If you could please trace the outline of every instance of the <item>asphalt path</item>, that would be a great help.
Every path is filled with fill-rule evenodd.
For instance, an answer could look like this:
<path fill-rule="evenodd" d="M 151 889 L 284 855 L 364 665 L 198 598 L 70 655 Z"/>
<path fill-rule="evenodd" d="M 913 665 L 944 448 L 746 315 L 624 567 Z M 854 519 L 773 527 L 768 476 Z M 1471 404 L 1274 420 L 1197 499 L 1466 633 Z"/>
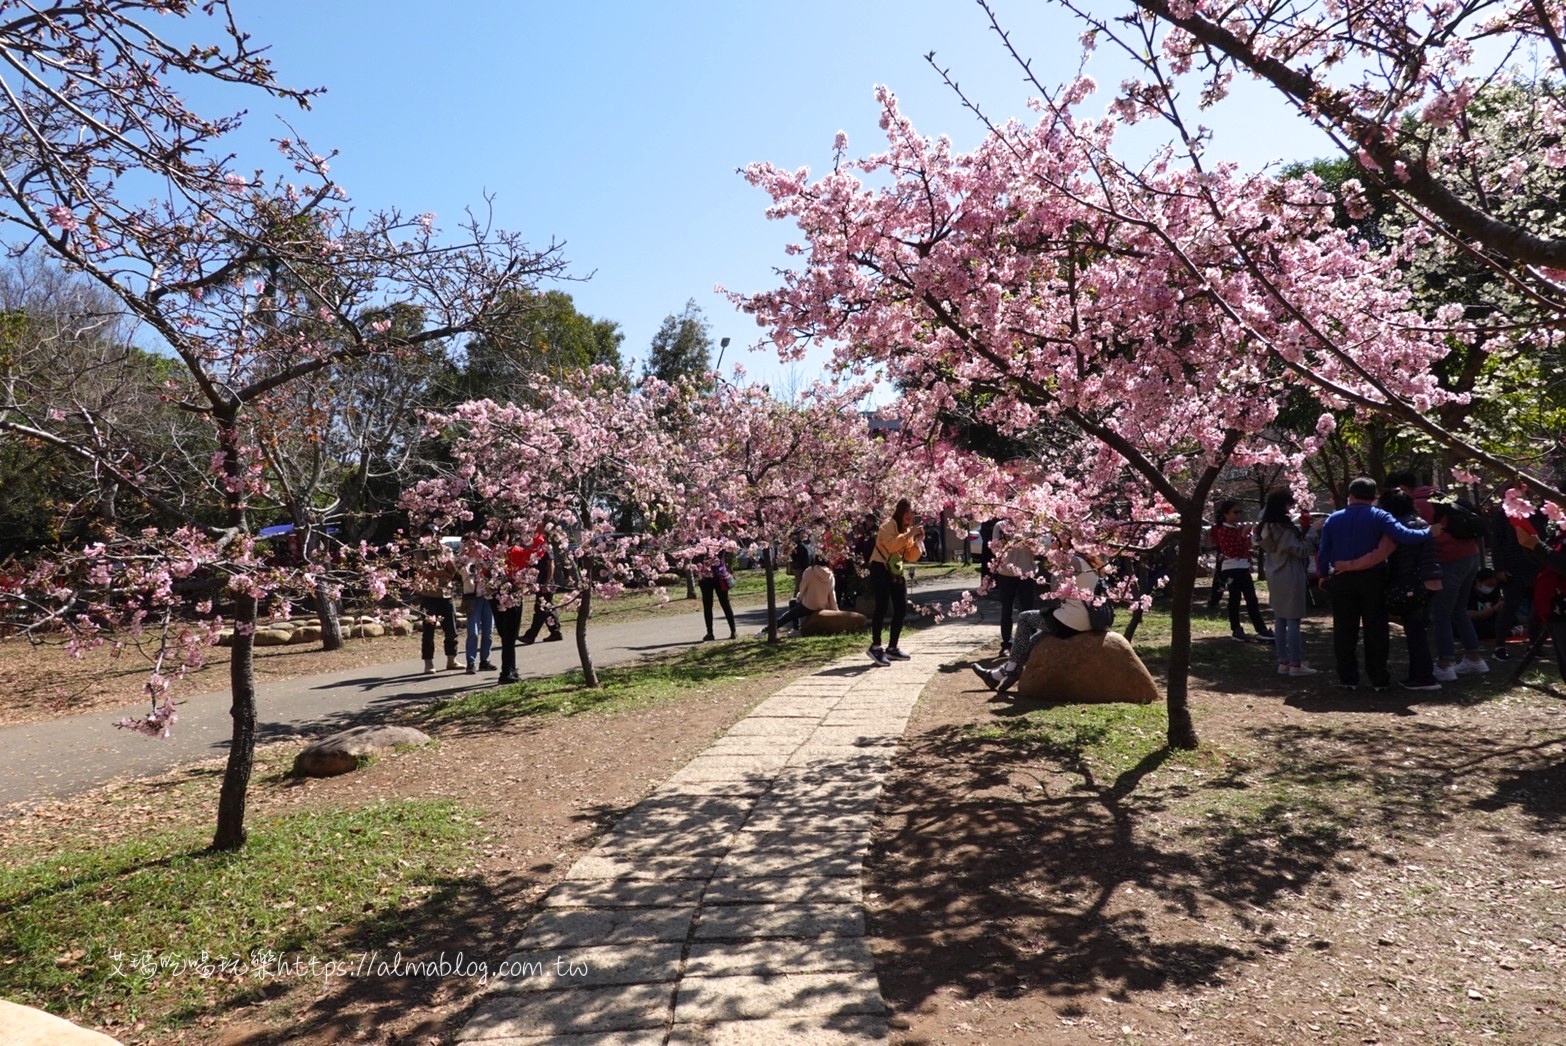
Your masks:
<path fill-rule="evenodd" d="M 177 706 L 179 718 L 170 739 L 156 739 L 112 726 L 117 719 L 146 713 L 146 702 L 0 729 L 0 818 L 15 815 L 27 803 L 79 793 L 122 778 L 134 779 L 163 773 L 185 763 L 226 756 L 232 731 L 228 690 L 190 696 Z M 300 737 L 320 737 L 353 725 L 377 722 L 399 708 L 495 687 L 496 672 L 469 676 L 462 670 L 422 674 L 422 660 L 413 659 L 259 685 L 257 743 Z M 700 612 L 670 611 L 641 620 L 589 626 L 588 644 L 595 665 L 602 668 L 698 645 L 706 628 Z M 519 673 L 527 678 L 555 675 L 581 666 L 570 628 L 564 642 L 518 647 Z M 914 586 L 913 599 L 951 601 L 975 582 L 970 578 L 963 584 L 934 583 Z M 738 642 L 749 641 L 766 622 L 765 606 L 736 608 Z"/>

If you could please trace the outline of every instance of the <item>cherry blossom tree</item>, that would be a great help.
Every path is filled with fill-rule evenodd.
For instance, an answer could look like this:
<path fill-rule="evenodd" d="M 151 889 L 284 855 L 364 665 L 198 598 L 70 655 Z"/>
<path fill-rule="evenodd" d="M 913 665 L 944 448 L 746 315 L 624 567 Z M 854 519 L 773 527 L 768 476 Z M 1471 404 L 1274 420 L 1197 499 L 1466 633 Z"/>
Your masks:
<path fill-rule="evenodd" d="M 244 813 L 256 728 L 252 637 L 263 600 L 281 604 L 321 583 L 310 565 L 286 571 L 266 562 L 255 546 L 253 504 L 271 496 L 258 425 L 287 417 L 281 407 L 297 384 L 373 355 L 416 357 L 458 333 L 481 333 L 507 321 L 505 297 L 561 269 L 553 244 L 539 251 L 471 214 L 451 242 L 437 234 L 433 215 L 356 214 L 329 174 L 329 160 L 292 137 L 276 142 L 287 171 L 278 179 L 236 168 L 224 141 L 239 117 L 202 117 L 183 102 L 178 85 L 195 79 L 227 83 L 258 96 L 306 106 L 312 92 L 283 87 L 222 0 L 197 5 L 183 0 L 62 1 L 0 10 L 0 141 L 0 222 L 12 253 L 43 252 L 104 289 L 178 367 L 158 392 L 205 431 L 212 452 L 192 470 L 164 470 L 106 426 L 91 402 L 0 404 L 0 435 L 30 441 L 81 461 L 162 522 L 156 530 L 105 533 L 101 539 L 5 576 L 6 616 L 22 628 L 47 620 L 78 644 L 125 640 L 156 623 L 161 665 L 148 684 L 154 711 L 134 727 L 163 734 L 175 719 L 168 683 L 195 664 L 221 619 L 189 616 L 221 612 L 234 626 L 231 669 L 233 735 L 219 800 L 214 847 L 236 849 L 245 841 Z M 149 19 L 169 15 L 200 18 L 192 33 L 211 32 L 211 43 L 177 44 L 156 32 Z M 396 326 L 371 310 L 393 305 L 417 309 L 425 319 L 415 330 Z M 376 595 L 383 581 L 371 575 L 365 582 Z"/>
<path fill-rule="evenodd" d="M 435 531 L 448 531 L 475 522 L 476 509 L 483 516 L 482 539 L 498 548 L 492 570 L 503 603 L 525 603 L 537 588 L 531 573 L 510 577 L 503 560 L 507 544 L 527 544 L 538 531 L 548 535 L 560 563 L 570 564 L 577 590 L 576 644 L 586 685 L 600 685 L 586 638 L 594 597 L 614 598 L 635 578 L 662 574 L 667 564 L 652 534 L 616 532 L 617 519 L 628 506 L 636 517 L 652 519 L 672 504 L 674 494 L 667 479 L 669 463 L 682 455 L 659 424 L 655 398 L 625 385 L 615 367 L 599 366 L 552 379 L 536 375 L 522 388 L 525 404 L 470 401 L 428 417 L 429 435 L 448 439 L 454 467 L 447 475 L 419 482 L 403 499 L 413 520 Z"/>
<path fill-rule="evenodd" d="M 803 240 L 789 249 L 803 260 L 776 290 L 739 299 L 770 332 L 783 357 L 796 359 L 813 340 L 827 342 L 842 366 L 882 365 L 905 381 L 909 412 L 931 418 L 961 393 L 981 403 L 978 416 L 1004 434 L 1023 432 L 1044 421 L 1067 422 L 1084 437 L 1043 470 L 1034 500 L 1039 516 L 1031 529 L 1070 533 L 1077 549 L 1100 549 L 1178 519 L 1181 558 L 1174 581 L 1175 620 L 1167 690 L 1172 747 L 1197 743 L 1187 704 L 1191 594 L 1207 496 L 1224 468 L 1266 461 L 1297 467 L 1280 448 L 1261 437 L 1304 372 L 1345 400 L 1391 392 L 1410 404 L 1441 400 L 1429 367 L 1445 350 L 1406 309 L 1393 262 L 1359 247 L 1335 226 L 1311 184 L 1181 166 L 1167 156 L 1133 179 L 1111 162 L 1115 123 L 1073 117 L 1093 85 L 1083 78 L 1061 92 L 1036 123 L 996 125 L 971 154 L 918 135 L 887 90 L 880 90 L 886 150 L 851 162 L 841 134 L 834 171 L 819 179 L 768 164 L 752 165 L 745 173 L 772 198 L 769 216 L 797 223 Z M 1234 230 L 1245 229 L 1251 258 L 1237 255 Z M 1294 307 L 1278 309 L 1280 289 Z M 1222 222 L 1209 203 L 1223 201 Z"/>
<path fill-rule="evenodd" d="M 768 386 L 752 383 L 740 384 L 708 376 L 670 388 L 677 397 L 661 411 L 664 421 L 687 451 L 679 471 L 683 494 L 674 540 L 688 558 L 703 555 L 740 536 L 763 548 L 770 640 L 776 641 L 777 600 L 775 574 L 779 550 L 787 547 L 787 538 L 801 528 L 820 540 L 829 533 L 842 537 L 857 518 L 879 501 L 876 480 L 885 477 L 893 462 L 878 468 L 879 449 L 857 407 L 868 387 L 814 384 L 789 403 L 776 398 Z"/>
<path fill-rule="evenodd" d="M 1094 5 L 1061 2 L 1088 26 L 1083 39 L 1090 48 L 1109 42 L 1140 68 L 1123 83 L 1113 108 L 1123 122 L 1165 120 L 1190 163 L 1200 170 L 1212 135 L 1185 99 L 1190 87 L 1202 109 L 1228 96 L 1237 77 L 1251 77 L 1276 91 L 1284 103 L 1324 132 L 1356 169 L 1341 185 L 1341 204 L 1357 219 L 1384 204 L 1396 213 L 1399 236 L 1387 249 L 1409 268 L 1442 269 L 1448 307 L 1427 310 L 1427 323 L 1443 332 L 1451 351 L 1442 386 L 1458 394 L 1438 406 L 1373 382 L 1357 392 L 1310 368 L 1295 371 L 1323 395 L 1388 420 L 1442 449 L 1449 463 L 1481 466 L 1499 477 L 1521 481 L 1548 500 L 1566 505 L 1566 491 L 1543 470 L 1566 458 L 1558 432 L 1521 446 L 1510 431 L 1489 439 L 1466 405 L 1476 400 L 1519 404 L 1506 418 L 1527 424 L 1541 377 L 1562 369 L 1558 321 L 1565 300 L 1566 234 L 1559 204 L 1560 172 L 1566 165 L 1560 80 L 1566 66 L 1561 4 L 1528 0 L 1482 4 L 1415 5 L 1389 0 L 1351 5 L 1276 5 L 1130 0 L 1123 18 Z M 1226 210 L 1229 202 L 1199 183 L 1194 186 L 1226 229 L 1233 249 L 1259 274 L 1265 247 L 1245 233 L 1245 213 Z M 1474 281 L 1449 279 L 1461 269 L 1486 272 L 1484 296 L 1463 301 L 1456 293 Z M 1275 309 L 1290 310 L 1301 304 L 1281 284 L 1271 288 Z"/>

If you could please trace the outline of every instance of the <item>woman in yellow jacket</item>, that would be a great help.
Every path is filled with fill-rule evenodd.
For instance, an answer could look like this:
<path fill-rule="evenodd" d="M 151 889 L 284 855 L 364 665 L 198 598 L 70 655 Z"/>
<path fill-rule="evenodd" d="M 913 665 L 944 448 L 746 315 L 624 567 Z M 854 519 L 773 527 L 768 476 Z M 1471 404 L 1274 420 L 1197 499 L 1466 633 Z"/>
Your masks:
<path fill-rule="evenodd" d="M 922 553 L 924 534 L 922 526 L 916 525 L 910 501 L 905 498 L 898 501 L 890 519 L 880 527 L 869 563 L 870 582 L 875 601 L 873 621 L 873 643 L 867 653 L 877 666 L 887 666 L 894 660 L 910 660 L 898 647 L 907 607 L 907 590 L 903 564 L 916 562 Z M 883 649 L 881 644 L 883 624 L 889 608 L 891 613 L 889 637 L 890 645 Z"/>

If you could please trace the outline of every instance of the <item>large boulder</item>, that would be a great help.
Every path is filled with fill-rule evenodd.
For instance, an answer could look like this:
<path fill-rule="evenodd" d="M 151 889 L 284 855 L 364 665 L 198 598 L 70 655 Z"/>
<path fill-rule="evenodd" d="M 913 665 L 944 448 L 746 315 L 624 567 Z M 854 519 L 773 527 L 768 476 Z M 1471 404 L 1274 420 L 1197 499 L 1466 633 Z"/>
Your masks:
<path fill-rule="evenodd" d="M 290 643 L 293 633 L 292 629 L 258 628 L 253 637 L 253 646 L 260 647 L 283 646 Z"/>
<path fill-rule="evenodd" d="M 40 1010 L 0 999 L 0 1041 L 9 1046 L 119 1046 L 119 1041 L 100 1033 L 83 1029 L 68 1021 Z"/>
<path fill-rule="evenodd" d="M 291 638 L 291 644 L 295 645 L 300 644 L 319 642 L 322 637 L 322 630 L 321 626 L 314 624 L 300 626 L 293 631 Z"/>
<path fill-rule="evenodd" d="M 292 769 L 296 776 L 327 777 L 351 772 L 361 766 L 365 760 L 400 747 L 428 744 L 432 738 L 418 730 L 408 727 L 371 725 L 349 728 L 312 743 L 297 755 Z"/>
<path fill-rule="evenodd" d="M 869 619 L 863 614 L 851 611 L 843 611 L 821 610 L 809 616 L 800 624 L 800 635 L 805 636 L 828 635 L 866 630 L 869 625 Z"/>
<path fill-rule="evenodd" d="M 1161 695 L 1153 679 L 1129 642 L 1117 632 L 1081 632 L 1068 638 L 1046 635 L 1035 644 L 1017 686 L 1018 696 L 1026 700 L 1055 703 L 1103 703 L 1120 702 L 1146 704 L 1161 700 Z"/>

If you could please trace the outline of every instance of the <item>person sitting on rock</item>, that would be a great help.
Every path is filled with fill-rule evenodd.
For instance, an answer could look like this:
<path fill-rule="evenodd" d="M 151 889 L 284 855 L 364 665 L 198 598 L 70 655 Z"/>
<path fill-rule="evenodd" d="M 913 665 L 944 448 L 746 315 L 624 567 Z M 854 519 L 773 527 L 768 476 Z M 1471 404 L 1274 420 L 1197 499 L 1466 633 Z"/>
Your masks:
<path fill-rule="evenodd" d="M 797 627 L 814 614 L 823 610 L 839 611 L 836 593 L 836 580 L 826 557 L 818 552 L 800 576 L 798 593 L 791 601 L 785 612 L 778 617 L 777 626 L 780 630 L 788 624 Z M 769 629 L 763 628 L 760 634 L 765 635 Z"/>
<path fill-rule="evenodd" d="M 1045 632 L 1064 638 L 1093 630 L 1087 606 L 1084 600 L 1078 597 L 1063 598 L 1055 597 L 1042 601 L 1038 609 L 1024 612 L 1017 617 L 1012 647 L 1007 659 L 993 668 L 986 669 L 975 663 L 970 667 L 989 688 L 1002 694 L 1019 681 L 1034 646 Z M 1101 564 L 1096 558 L 1073 554 L 1072 563 L 1075 587 L 1080 592 L 1092 593 L 1099 582 L 1099 568 Z"/>

